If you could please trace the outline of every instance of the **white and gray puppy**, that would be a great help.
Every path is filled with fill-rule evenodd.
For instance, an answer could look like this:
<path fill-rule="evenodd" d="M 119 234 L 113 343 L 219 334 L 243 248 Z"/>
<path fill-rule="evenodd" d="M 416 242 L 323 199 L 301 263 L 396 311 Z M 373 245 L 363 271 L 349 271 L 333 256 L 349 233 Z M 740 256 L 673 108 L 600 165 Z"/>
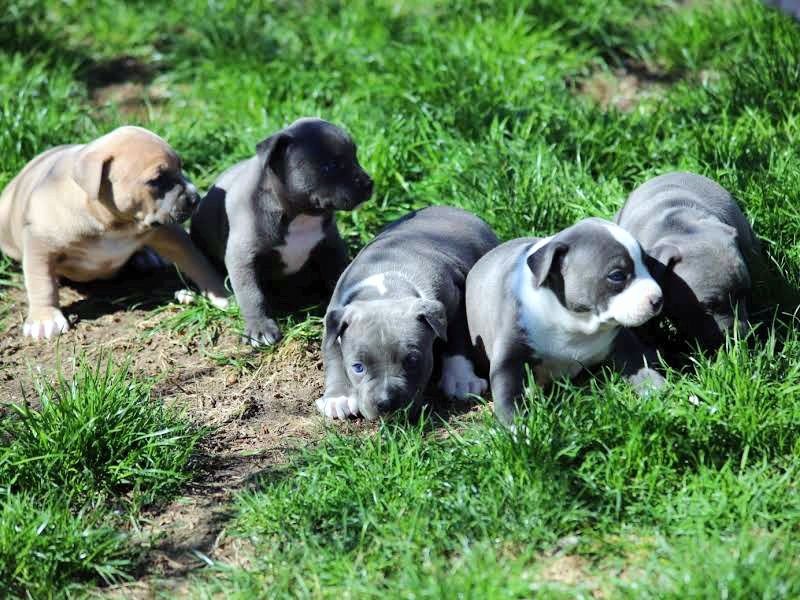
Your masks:
<path fill-rule="evenodd" d="M 664 314 L 687 337 L 708 348 L 715 348 L 723 342 L 725 334 L 736 327 L 742 332 L 746 331 L 748 322 L 748 299 L 752 287 L 751 272 L 764 269 L 758 241 L 750 225 L 728 191 L 710 179 L 693 173 L 672 172 L 649 180 L 633 191 L 614 220 L 636 238 L 650 258 L 649 267 L 664 291 Z"/>
<path fill-rule="evenodd" d="M 360 414 L 369 419 L 411 405 L 420 400 L 434 369 L 434 343 L 438 338 L 444 342 L 440 388 L 449 397 L 460 398 L 484 392 L 488 383 L 478 377 L 468 356 L 469 342 L 464 304 L 464 289 L 467 273 L 480 257 L 497 245 L 498 240 L 487 224 L 477 217 L 457 208 L 438 206 L 411 213 L 390 225 L 360 252 L 339 280 L 325 318 L 323 350 L 325 373 L 325 393 L 317 402 L 318 409 L 330 418 L 342 418 Z"/>
<path fill-rule="evenodd" d="M 490 383 L 496 414 L 503 424 L 510 425 L 523 390 L 525 365 L 531 366 L 537 382 L 542 385 L 562 376 L 574 377 L 582 370 L 612 358 L 637 387 L 660 387 L 664 378 L 647 367 L 643 349 L 625 328 L 639 326 L 660 312 L 662 301 L 661 290 L 646 268 L 641 248 L 630 234 L 610 222 L 592 218 L 581 221 L 549 238 L 521 238 L 504 243 L 484 256 L 468 274 L 466 290 L 466 308 L 471 339 L 482 359 L 489 364 Z"/>
<path fill-rule="evenodd" d="M 220 269 L 227 272 L 245 321 L 243 341 L 255 346 L 276 343 L 282 336 L 272 314 L 273 301 L 284 301 L 289 309 L 298 309 L 301 301 L 293 301 L 293 293 L 322 283 L 326 296 L 331 293 L 348 260 L 346 247 L 338 232 L 334 214 L 336 210 L 352 210 L 370 197 L 374 183 L 358 162 L 355 143 L 345 131 L 322 119 L 302 118 L 259 143 L 256 155 L 231 167 L 223 173 L 200 203 L 192 218 L 191 238 Z"/>

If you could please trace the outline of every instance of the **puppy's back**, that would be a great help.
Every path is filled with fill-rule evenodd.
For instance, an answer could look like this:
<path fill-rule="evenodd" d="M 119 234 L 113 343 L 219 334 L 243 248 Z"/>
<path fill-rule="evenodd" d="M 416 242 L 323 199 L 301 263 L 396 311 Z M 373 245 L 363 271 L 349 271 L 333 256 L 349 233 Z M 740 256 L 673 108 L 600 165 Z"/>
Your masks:
<path fill-rule="evenodd" d="M 83 146 L 74 144 L 57 146 L 38 155 L 25 165 L 21 171 L 11 180 L 0 195 L 0 249 L 5 254 L 16 260 L 22 260 L 22 229 L 31 199 L 35 191 L 43 185 L 52 174 L 57 162 L 71 149 L 75 149 Z M 52 198 L 56 201 L 60 198 Z"/>

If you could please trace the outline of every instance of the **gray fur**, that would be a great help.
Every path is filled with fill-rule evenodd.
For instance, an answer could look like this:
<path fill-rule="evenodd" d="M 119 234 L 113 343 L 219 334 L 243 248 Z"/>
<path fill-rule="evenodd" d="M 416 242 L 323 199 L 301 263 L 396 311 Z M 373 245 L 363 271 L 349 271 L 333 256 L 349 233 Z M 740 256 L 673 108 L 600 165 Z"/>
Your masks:
<path fill-rule="evenodd" d="M 480 259 L 468 275 L 466 289 L 466 306 L 470 337 L 484 368 L 488 367 L 496 415 L 506 426 L 512 423 L 523 388 L 526 366 L 530 366 L 538 383 L 543 385 L 560 376 L 575 376 L 584 369 L 610 359 L 640 391 L 663 385 L 663 378 L 646 365 L 656 357 L 645 354 L 645 349 L 622 327 L 638 324 L 658 313 L 661 306 L 661 292 L 644 267 L 641 250 L 628 234 L 625 246 L 610 232 L 609 223 L 598 219 L 586 219 L 550 238 L 520 238 L 502 244 Z M 621 318 L 622 310 L 628 297 L 636 312 Z M 608 278 L 612 274 L 625 277 L 618 283 Z"/>
<path fill-rule="evenodd" d="M 410 405 L 419 400 L 432 373 L 434 362 L 434 342 L 437 338 L 445 342 L 444 354 L 465 356 L 469 345 L 464 306 L 464 287 L 467 273 L 477 260 L 499 242 L 491 230 L 480 218 L 457 208 L 438 206 L 411 213 L 390 225 L 362 250 L 340 278 L 327 311 L 324 336 L 325 394 L 318 403 L 322 411 L 325 398 L 349 397 L 362 415 L 371 418 Z M 352 371 L 355 363 L 363 364 L 365 372 L 361 377 Z"/>
<path fill-rule="evenodd" d="M 748 302 L 752 287 L 751 274 L 763 268 L 759 244 L 749 223 L 728 191 L 710 179 L 693 173 L 672 172 L 648 180 L 634 191 L 616 217 L 616 222 L 635 236 L 651 259 L 651 270 L 663 288 L 665 296 L 664 313 L 684 335 L 708 348 L 715 348 L 721 344 L 726 333 L 737 327 L 743 333 L 748 327 Z"/>
<path fill-rule="evenodd" d="M 301 119 L 258 144 L 256 155 L 233 166 L 223 173 L 201 202 L 192 219 L 191 228 L 192 239 L 220 269 L 227 272 L 245 321 L 244 341 L 253 345 L 272 344 L 280 339 L 281 333 L 272 315 L 272 302 L 277 294 L 286 293 L 310 280 L 322 282 L 329 295 L 347 263 L 347 251 L 336 226 L 334 210 L 351 210 L 371 196 L 372 180 L 358 163 L 355 145 L 347 133 L 326 121 L 307 118 Z M 318 222 L 321 230 L 320 239 L 310 251 L 299 272 L 291 271 L 279 251 L 286 246 L 287 234 L 294 223 Z"/>

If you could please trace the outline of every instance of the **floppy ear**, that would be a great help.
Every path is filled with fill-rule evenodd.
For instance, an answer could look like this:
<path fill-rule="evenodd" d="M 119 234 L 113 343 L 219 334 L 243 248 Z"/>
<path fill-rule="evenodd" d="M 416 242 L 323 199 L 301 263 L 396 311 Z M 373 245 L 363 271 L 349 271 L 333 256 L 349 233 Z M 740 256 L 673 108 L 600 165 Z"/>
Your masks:
<path fill-rule="evenodd" d="M 541 287 L 553 268 L 554 264 L 567 253 L 569 246 L 562 242 L 549 242 L 530 255 L 527 259 L 527 263 L 533 275 L 534 283 L 535 287 Z"/>
<path fill-rule="evenodd" d="M 447 319 L 445 307 L 441 302 L 434 300 L 423 300 L 418 301 L 413 309 L 417 312 L 417 318 L 430 326 L 438 338 L 447 341 Z"/>
<path fill-rule="evenodd" d="M 261 141 L 256 145 L 257 154 L 265 168 L 269 168 L 277 175 L 282 178 L 283 168 L 283 161 L 286 149 L 291 141 L 291 137 L 287 133 L 280 132 Z"/>
<path fill-rule="evenodd" d="M 331 346 L 344 332 L 348 325 L 348 307 L 338 307 L 327 311 L 325 318 L 325 335 L 326 347 Z"/>
<path fill-rule="evenodd" d="M 660 242 L 653 247 L 647 254 L 668 269 L 672 268 L 674 265 L 682 260 L 682 254 L 679 248 L 675 245 L 669 242 Z"/>
<path fill-rule="evenodd" d="M 104 185 L 109 183 L 108 174 L 113 157 L 108 154 L 95 151 L 89 152 L 81 152 L 73 166 L 73 171 L 72 176 L 74 180 L 87 194 L 92 199 L 99 198 L 102 194 Z"/>

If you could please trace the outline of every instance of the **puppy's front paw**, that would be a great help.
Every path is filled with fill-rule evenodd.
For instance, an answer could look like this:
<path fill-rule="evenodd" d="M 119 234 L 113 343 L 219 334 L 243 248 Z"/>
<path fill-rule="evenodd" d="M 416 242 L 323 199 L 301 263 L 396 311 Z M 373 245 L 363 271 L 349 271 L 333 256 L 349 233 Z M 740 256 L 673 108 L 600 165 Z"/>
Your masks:
<path fill-rule="evenodd" d="M 48 339 L 54 336 L 57 336 L 69 330 L 69 323 L 60 310 L 56 308 L 42 309 L 32 310 L 29 315 L 23 326 L 23 335 L 35 339 L 43 338 Z"/>
<path fill-rule="evenodd" d="M 358 416 L 359 413 L 356 398 L 349 396 L 337 396 L 333 397 L 325 396 L 316 400 L 316 404 L 320 412 L 331 419 L 344 419 L 350 416 Z"/>
<path fill-rule="evenodd" d="M 439 387 L 446 397 L 459 400 L 465 400 L 469 394 L 480 395 L 487 389 L 488 385 L 486 380 L 478 377 L 475 373 L 472 362 L 465 357 L 460 355 L 444 356 L 441 378 L 439 382 Z"/>
<path fill-rule="evenodd" d="M 180 304 L 186 305 L 194 303 L 196 301 L 197 295 L 194 291 L 187 289 L 182 289 L 175 292 L 174 295 L 175 300 Z"/>
<path fill-rule="evenodd" d="M 628 377 L 627 379 L 634 389 L 638 396 L 645 397 L 656 392 L 666 386 L 666 379 L 656 371 L 647 367 L 643 367 L 634 374 Z"/>
<path fill-rule="evenodd" d="M 246 322 L 244 334 L 241 341 L 254 347 L 273 345 L 282 339 L 282 334 L 278 325 L 273 319 L 266 317 L 254 323 L 250 322 Z"/>

